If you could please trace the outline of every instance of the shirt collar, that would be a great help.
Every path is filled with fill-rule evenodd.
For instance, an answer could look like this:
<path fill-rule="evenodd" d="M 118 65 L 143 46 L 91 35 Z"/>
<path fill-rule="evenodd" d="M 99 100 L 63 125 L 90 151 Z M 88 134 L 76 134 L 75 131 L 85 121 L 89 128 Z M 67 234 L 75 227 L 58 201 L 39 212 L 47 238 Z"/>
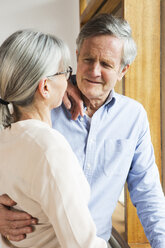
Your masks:
<path fill-rule="evenodd" d="M 114 97 L 115 99 L 115 92 L 113 88 L 110 92 L 108 97 L 104 104 L 106 105 L 111 102 Z"/>
<path fill-rule="evenodd" d="M 116 100 L 116 94 L 113 88 L 109 94 L 109 95 L 107 99 L 103 105 L 104 106 L 107 108 L 107 112 L 109 110 L 111 106 L 115 104 Z"/>

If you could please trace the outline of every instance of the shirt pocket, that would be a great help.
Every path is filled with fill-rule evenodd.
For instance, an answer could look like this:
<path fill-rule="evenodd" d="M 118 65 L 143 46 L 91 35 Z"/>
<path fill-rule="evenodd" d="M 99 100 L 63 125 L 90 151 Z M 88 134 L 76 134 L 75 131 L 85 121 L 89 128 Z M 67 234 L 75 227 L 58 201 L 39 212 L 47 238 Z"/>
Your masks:
<path fill-rule="evenodd" d="M 103 169 L 105 176 L 116 175 L 120 176 L 119 175 L 123 174 L 127 175 L 131 164 L 134 152 L 134 142 L 130 139 L 122 139 L 114 140 L 110 139 L 104 142 L 104 164 Z"/>

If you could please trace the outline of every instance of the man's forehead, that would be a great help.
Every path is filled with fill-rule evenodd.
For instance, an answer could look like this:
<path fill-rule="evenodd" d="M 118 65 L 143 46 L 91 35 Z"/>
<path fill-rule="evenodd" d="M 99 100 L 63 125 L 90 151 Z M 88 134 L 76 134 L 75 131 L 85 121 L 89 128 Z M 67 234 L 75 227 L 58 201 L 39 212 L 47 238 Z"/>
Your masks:
<path fill-rule="evenodd" d="M 113 45 L 113 46 L 117 44 L 118 48 L 123 47 L 124 41 L 121 39 L 113 35 L 97 35 L 99 36 L 94 36 L 86 38 L 86 40 L 85 38 L 83 42 L 82 41 L 81 49 L 85 46 L 92 48 L 90 47 L 94 45 L 99 49 L 104 49 L 104 47 L 105 46 L 107 46 L 108 47 Z M 105 45 L 103 46 L 101 45 Z"/>
<path fill-rule="evenodd" d="M 98 57 L 99 56 L 103 58 L 108 61 L 108 60 L 112 58 L 112 57 L 121 56 L 123 45 L 123 41 L 120 39 L 111 35 L 102 35 L 98 36 L 90 37 L 86 39 L 85 39 L 81 47 L 80 52 L 81 55 L 84 56 Z"/>
<path fill-rule="evenodd" d="M 122 42 L 124 40 L 122 39 L 121 38 L 111 34 L 100 34 L 98 35 L 86 37 L 83 41 L 82 44 L 82 46 L 85 41 L 88 41 L 92 42 L 92 40 L 98 40 L 98 41 L 103 39 L 106 40 L 112 40 L 112 39 L 117 41 L 117 40 Z"/>

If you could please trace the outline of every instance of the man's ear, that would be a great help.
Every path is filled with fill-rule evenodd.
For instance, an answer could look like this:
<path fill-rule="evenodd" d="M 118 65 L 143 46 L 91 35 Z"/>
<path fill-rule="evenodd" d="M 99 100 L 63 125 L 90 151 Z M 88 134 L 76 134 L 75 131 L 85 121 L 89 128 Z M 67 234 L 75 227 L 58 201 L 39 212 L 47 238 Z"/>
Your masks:
<path fill-rule="evenodd" d="M 76 56 L 78 62 L 78 59 L 79 53 L 77 49 L 76 52 Z"/>
<path fill-rule="evenodd" d="M 124 76 L 128 70 L 130 65 L 128 63 L 119 74 L 118 79 L 119 82 Z"/>
<path fill-rule="evenodd" d="M 38 86 L 38 90 L 41 96 L 46 99 L 47 98 L 49 97 L 49 90 L 48 83 L 47 79 L 41 79 Z"/>

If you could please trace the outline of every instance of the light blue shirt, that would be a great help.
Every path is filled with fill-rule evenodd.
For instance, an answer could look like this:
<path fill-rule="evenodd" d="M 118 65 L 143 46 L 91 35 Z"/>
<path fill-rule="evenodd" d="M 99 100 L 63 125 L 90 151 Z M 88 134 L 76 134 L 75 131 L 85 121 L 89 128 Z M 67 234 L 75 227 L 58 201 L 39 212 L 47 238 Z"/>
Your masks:
<path fill-rule="evenodd" d="M 83 117 L 79 116 L 76 121 L 72 120 L 69 112 L 62 106 L 52 111 L 52 119 L 53 127 L 63 134 L 70 144 L 78 159 L 91 188 L 91 199 L 89 203 L 89 208 L 97 228 L 97 235 L 108 241 L 111 231 L 111 218 L 124 184 L 127 180 L 129 190 L 133 204 L 136 206 L 138 215 L 142 223 L 148 239 L 154 248 L 165 248 L 165 200 L 160 183 L 158 170 L 155 161 L 153 148 L 151 141 L 148 121 L 146 113 L 142 105 L 134 100 L 122 95 L 120 95 L 112 91 L 105 104 L 97 110 L 90 120 L 86 115 Z"/>

